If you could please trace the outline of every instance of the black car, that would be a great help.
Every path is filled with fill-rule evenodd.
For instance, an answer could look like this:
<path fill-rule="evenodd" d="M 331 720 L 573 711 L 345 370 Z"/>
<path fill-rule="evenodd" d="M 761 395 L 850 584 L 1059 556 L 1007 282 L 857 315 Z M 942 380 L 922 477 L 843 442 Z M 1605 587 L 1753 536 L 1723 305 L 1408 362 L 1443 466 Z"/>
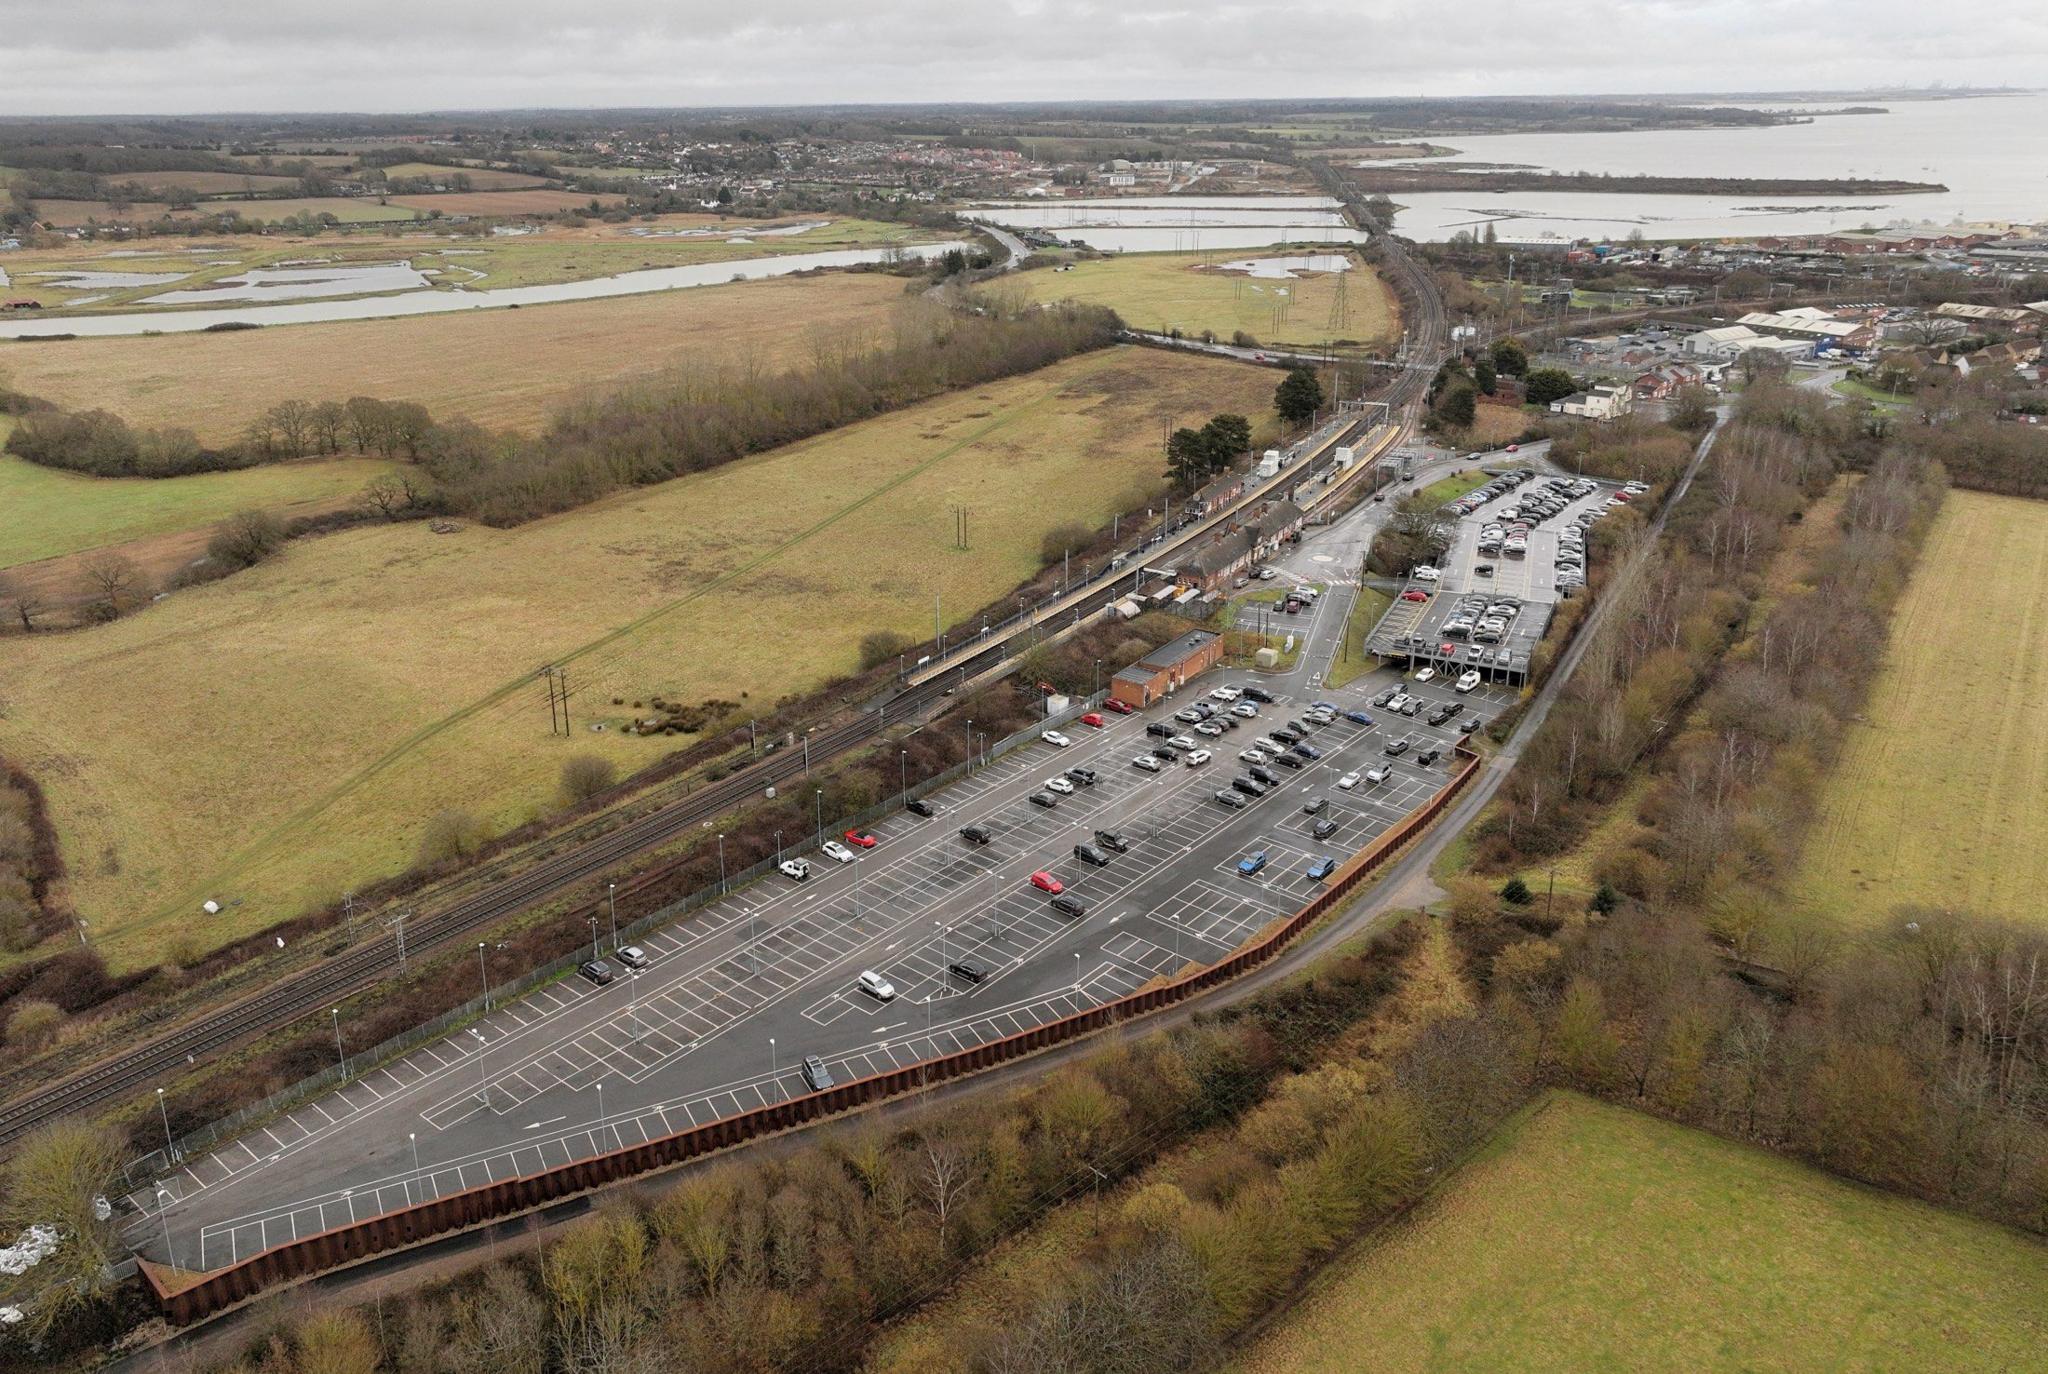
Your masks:
<path fill-rule="evenodd" d="M 1095 784 L 1098 776 L 1094 769 L 1078 766 L 1066 770 L 1066 777 L 1083 786 L 1091 786 Z"/>
<path fill-rule="evenodd" d="M 949 966 L 949 973 L 970 984 L 978 984 L 986 980 L 990 975 L 990 968 L 976 960 L 964 958 L 953 962 Z"/>
<path fill-rule="evenodd" d="M 1129 842 L 1120 832 L 1109 830 L 1098 830 L 1094 832 L 1096 842 L 1104 848 L 1117 853 L 1126 853 L 1129 849 Z"/>
<path fill-rule="evenodd" d="M 1311 732 L 1311 726 L 1298 718 L 1291 718 L 1287 723 L 1286 728 L 1303 737 L 1308 736 Z"/>
<path fill-rule="evenodd" d="M 1304 761 L 1293 752 L 1289 751 L 1278 754 L 1274 757 L 1273 762 L 1285 768 L 1297 770 L 1304 766 Z"/>
<path fill-rule="evenodd" d="M 1337 822 L 1326 818 L 1317 821 L 1312 830 L 1313 837 L 1318 840 L 1325 839 L 1334 834 L 1340 828 Z"/>
<path fill-rule="evenodd" d="M 1213 800 L 1229 809 L 1243 809 L 1247 804 L 1245 798 L 1230 790 L 1218 790 L 1213 795 Z"/>
<path fill-rule="evenodd" d="M 1269 785 L 1249 777 L 1240 777 L 1233 779 L 1232 786 L 1236 791 L 1255 798 L 1265 795 L 1269 790 Z"/>
<path fill-rule="evenodd" d="M 1459 727 L 1459 734 L 1469 735 L 1481 727 L 1482 723 L 1476 716 L 1466 719 Z"/>
<path fill-rule="evenodd" d="M 1406 752 L 1410 748 L 1410 743 L 1407 739 L 1397 738 L 1388 741 L 1382 752 L 1388 757 L 1396 757 Z"/>
<path fill-rule="evenodd" d="M 1029 798 L 1030 803 L 1044 809 L 1055 809 L 1058 804 L 1058 797 L 1048 792 L 1040 791 L 1032 794 Z"/>
<path fill-rule="evenodd" d="M 1401 692 L 1399 687 L 1389 687 L 1372 698 L 1372 703 L 1375 707 L 1384 708 Z"/>
<path fill-rule="evenodd" d="M 1416 757 L 1417 763 L 1425 767 L 1434 765 L 1442 755 L 1442 750 L 1432 747 L 1423 750 Z"/>
<path fill-rule="evenodd" d="M 1304 814 L 1311 815 L 1317 815 L 1328 807 L 1328 798 L 1319 796 L 1305 802 L 1302 808 Z"/>
<path fill-rule="evenodd" d="M 1453 702 L 1446 705 L 1445 709 L 1451 717 L 1455 717 L 1461 714 L 1465 711 L 1465 704 L 1461 702 Z"/>
<path fill-rule="evenodd" d="M 934 804 L 923 799 L 913 799 L 906 803 L 906 809 L 912 813 L 922 817 L 933 817 L 939 814 L 938 809 Z"/>
<path fill-rule="evenodd" d="M 1146 734 L 1150 736 L 1169 738 L 1178 732 L 1172 724 L 1164 722 L 1154 722 L 1146 725 Z"/>
<path fill-rule="evenodd" d="M 1252 685 L 1247 685 L 1241 688 L 1242 696 L 1255 702 L 1269 704 L 1275 701 L 1274 695 L 1265 689 Z"/>
<path fill-rule="evenodd" d="M 1082 900 L 1070 893 L 1062 893 L 1051 898 L 1050 905 L 1056 910 L 1070 917 L 1078 918 L 1084 915 L 1087 909 L 1086 905 Z"/>
<path fill-rule="evenodd" d="M 987 827 L 980 825 L 969 825 L 961 829 L 959 835 L 970 844 L 981 845 L 988 844 L 992 838 L 992 833 Z"/>
<path fill-rule="evenodd" d="M 1427 718 L 1427 723 L 1433 726 L 1441 726 L 1451 719 L 1454 713 L 1448 706 L 1444 706 L 1431 713 Z"/>
<path fill-rule="evenodd" d="M 834 1086 L 835 1082 L 821 1058 L 814 1056 L 806 1056 L 802 1062 L 801 1073 L 806 1084 L 814 1091 L 824 1091 Z"/>
<path fill-rule="evenodd" d="M 1250 776 L 1258 781 L 1270 786 L 1278 785 L 1281 780 L 1278 775 L 1262 765 L 1253 765 L 1247 770 Z"/>
<path fill-rule="evenodd" d="M 1180 756 L 1177 750 L 1162 746 L 1154 748 L 1151 752 L 1154 757 L 1169 763 L 1178 762 Z"/>
<path fill-rule="evenodd" d="M 1290 747 L 1300 742 L 1305 736 L 1305 732 L 1294 730 L 1290 728 L 1283 728 L 1269 733 L 1268 737 L 1283 747 Z"/>
<path fill-rule="evenodd" d="M 589 981 L 599 986 L 608 985 L 616 979 L 616 971 L 606 961 L 596 959 L 585 961 L 579 965 L 578 972 Z"/>
<path fill-rule="evenodd" d="M 1092 844 L 1083 842 L 1074 846 L 1073 853 L 1076 858 L 1084 863 L 1097 867 L 1107 866 L 1110 861 L 1108 853 Z"/>

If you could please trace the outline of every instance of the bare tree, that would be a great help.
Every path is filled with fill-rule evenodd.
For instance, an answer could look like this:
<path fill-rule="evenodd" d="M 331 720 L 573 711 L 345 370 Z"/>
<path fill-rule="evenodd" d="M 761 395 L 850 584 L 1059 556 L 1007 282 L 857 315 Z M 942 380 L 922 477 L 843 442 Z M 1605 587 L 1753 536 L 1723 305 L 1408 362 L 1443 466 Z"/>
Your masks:
<path fill-rule="evenodd" d="M 946 1252 L 948 1227 L 951 1218 L 971 1191 L 974 1180 L 972 1164 L 967 1152 L 951 1140 L 927 1139 L 924 1143 L 918 1179 L 919 1189 L 933 1215 L 937 1229 L 937 1250 L 943 1256 Z"/>
<path fill-rule="evenodd" d="M 279 403 L 270 411 L 270 419 L 281 448 L 287 455 L 294 458 L 304 456 L 311 449 L 316 431 L 314 407 L 304 400 L 292 399 Z"/>
<path fill-rule="evenodd" d="M 417 485 L 409 474 L 397 473 L 380 477 L 368 485 L 358 496 L 357 500 L 363 507 L 388 519 L 396 519 L 417 504 L 421 494 Z"/>
<path fill-rule="evenodd" d="M 33 632 L 34 618 L 47 607 L 44 598 L 34 587 L 18 579 L 0 578 L 0 603 L 5 605 L 9 614 L 18 620 L 24 633 Z"/>
<path fill-rule="evenodd" d="M 107 620 L 117 618 L 129 602 L 141 596 L 145 588 L 145 581 L 139 568 L 126 556 L 111 552 L 102 552 L 89 557 L 82 566 L 82 573 L 94 613 Z"/>

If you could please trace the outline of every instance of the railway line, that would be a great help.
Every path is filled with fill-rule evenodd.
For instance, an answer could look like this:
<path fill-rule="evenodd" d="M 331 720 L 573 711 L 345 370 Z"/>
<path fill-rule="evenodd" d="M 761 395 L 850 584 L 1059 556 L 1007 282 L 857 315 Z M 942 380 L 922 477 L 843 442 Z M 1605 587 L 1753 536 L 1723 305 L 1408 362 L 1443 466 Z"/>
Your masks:
<path fill-rule="evenodd" d="M 347 949 L 234 1003 L 186 1022 L 43 1088 L 0 1104 L 0 1150 L 52 1120 L 96 1109 L 135 1094 L 234 1044 L 304 1019 L 387 977 L 395 967 L 390 949 L 379 941 Z M 793 749 L 762 756 L 721 779 L 612 831 L 495 882 L 482 891 L 407 924 L 407 950 L 424 952 L 505 918 L 669 840 L 807 770 L 812 763 Z M 1118 577 L 1059 598 L 1030 619 L 932 667 L 874 709 L 813 735 L 809 748 L 825 762 L 880 735 L 891 724 L 931 708 L 954 686 L 1008 660 L 1021 641 L 1031 640 L 1050 623 L 1085 618 L 1121 596 Z M 1433 284 L 1393 237 L 1382 234 L 1383 266 L 1417 315 L 1407 344 L 1410 363 L 1378 398 L 1388 403 L 1387 433 L 1374 445 L 1375 455 L 1393 449 L 1412 425 L 1431 370 L 1447 343 L 1446 316 Z M 1324 437 L 1316 452 L 1381 427 L 1361 419 Z M 1191 538 L 1217 522 L 1190 531 Z"/>

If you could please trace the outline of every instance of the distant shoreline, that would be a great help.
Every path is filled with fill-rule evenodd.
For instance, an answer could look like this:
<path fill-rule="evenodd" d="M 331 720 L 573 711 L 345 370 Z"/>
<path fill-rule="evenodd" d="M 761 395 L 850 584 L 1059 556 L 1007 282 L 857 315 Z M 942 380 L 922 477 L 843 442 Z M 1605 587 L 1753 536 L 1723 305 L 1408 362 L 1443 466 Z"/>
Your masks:
<path fill-rule="evenodd" d="M 1448 191 L 1605 193 L 1798 197 L 1865 197 L 1946 193 L 1951 188 L 1939 183 L 1871 179 L 1703 177 L 1576 173 L 1477 167 L 1464 171 L 1439 165 L 1423 167 L 1359 168 L 1353 171 L 1353 181 L 1366 195 Z"/>

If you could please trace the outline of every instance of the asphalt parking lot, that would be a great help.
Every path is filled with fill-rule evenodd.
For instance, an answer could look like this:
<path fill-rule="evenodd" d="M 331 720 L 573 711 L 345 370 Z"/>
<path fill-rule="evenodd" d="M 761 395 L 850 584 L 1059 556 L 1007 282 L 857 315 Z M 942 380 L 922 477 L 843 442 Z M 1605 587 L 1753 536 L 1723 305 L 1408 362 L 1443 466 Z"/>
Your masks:
<path fill-rule="evenodd" d="M 1143 773 L 1130 760 L 1160 742 L 1143 731 L 1220 683 L 1253 680 L 1254 674 L 1212 671 L 1152 711 L 1067 728 L 1073 747 L 1027 744 L 935 796 L 937 818 L 898 812 L 873 828 L 879 844 L 842 865 L 803 845 L 814 875 L 808 883 L 773 877 L 722 898 L 683 923 L 640 941 L 651 967 L 600 989 L 574 976 L 542 989 L 282 1117 L 166 1178 L 163 1203 L 138 1193 L 128 1240 L 141 1253 L 187 1267 L 216 1268 L 286 1241 L 415 1202 L 647 1139 L 807 1091 L 798 1066 L 816 1054 L 841 1082 L 999 1038 L 1112 999 L 1189 963 L 1212 963 L 1317 890 L 1308 865 L 1359 849 L 1443 785 L 1458 721 L 1431 728 L 1425 718 L 1437 702 L 1461 699 L 1484 719 L 1512 696 L 1493 688 L 1459 699 L 1446 682 L 1412 689 L 1430 704 L 1414 719 L 1369 710 L 1370 727 L 1340 718 L 1310 735 L 1324 755 L 1240 811 L 1212 800 L 1243 768 L 1236 756 L 1257 736 L 1318 698 L 1355 710 L 1394 677 L 1377 673 L 1332 691 L 1301 670 L 1268 683 L 1283 699 L 1215 741 L 1210 764 Z M 1343 773 L 1369 769 L 1394 735 L 1416 741 L 1385 784 L 1336 788 Z M 1099 778 L 1044 811 L 1025 800 L 1046 779 L 1076 765 L 1096 769 Z M 1095 869 L 1072 855 L 1100 827 L 1123 832 L 1130 851 Z M 1088 907 L 1081 919 L 1060 915 L 1028 880 L 1037 869 L 1052 873 Z M 879 971 L 897 990 L 883 1003 L 854 987 L 861 969 Z M 969 846 L 957 832 L 971 821 L 992 829 L 990 845 Z M 963 957 L 988 970 L 977 985 L 948 972 Z M 1269 861 L 1255 876 L 1240 876 L 1237 862 L 1262 849 Z M 1428 743 L 1446 750 L 1434 768 L 1413 761 Z M 1325 605 L 1303 622 L 1306 629 L 1342 612 Z M 1317 818 L 1339 827 L 1322 841 L 1310 833 Z M 1320 818 L 1301 809 L 1314 796 L 1328 799 Z"/>

